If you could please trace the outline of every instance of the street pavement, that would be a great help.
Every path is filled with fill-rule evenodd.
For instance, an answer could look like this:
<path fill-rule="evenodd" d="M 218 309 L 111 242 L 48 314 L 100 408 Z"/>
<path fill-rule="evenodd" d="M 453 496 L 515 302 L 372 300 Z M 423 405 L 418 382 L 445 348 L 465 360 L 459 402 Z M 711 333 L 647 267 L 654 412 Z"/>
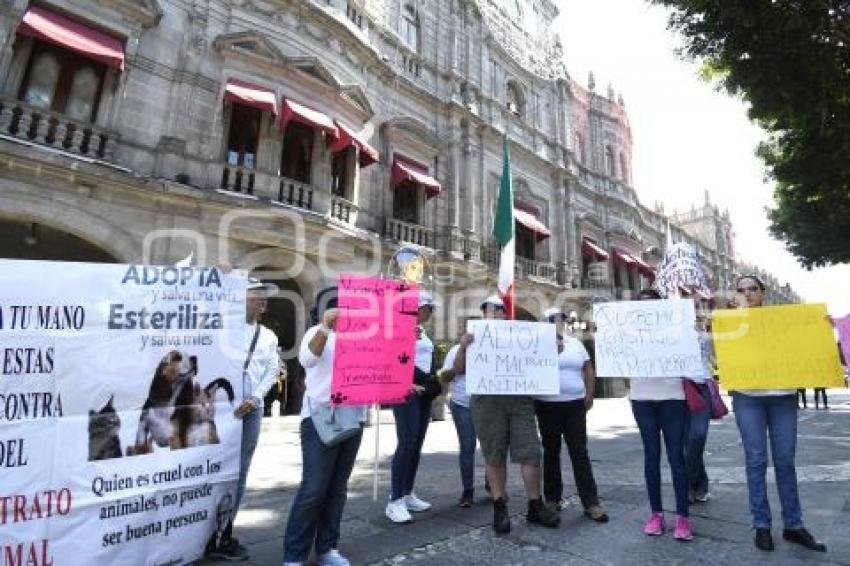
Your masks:
<path fill-rule="evenodd" d="M 517 465 L 509 468 L 509 505 L 512 515 L 512 533 L 496 537 L 489 526 L 493 512 L 483 488 L 484 464 L 477 453 L 477 503 L 470 510 L 457 507 L 460 488 L 455 430 L 451 419 L 430 424 L 416 485 L 416 494 L 434 504 L 431 511 L 415 515 L 413 524 L 394 525 L 383 516 L 389 488 L 389 462 L 396 443 L 391 411 L 383 411 L 378 444 L 379 462 L 378 502 L 373 501 L 373 467 L 377 426 L 367 428 L 349 487 L 349 498 L 343 521 L 340 551 L 355 564 L 430 566 L 608 564 L 715 564 L 727 566 L 761 563 L 782 565 L 815 564 L 850 566 L 850 392 L 846 389 L 830 390 L 830 410 L 815 410 L 812 403 L 799 413 L 797 468 L 805 524 L 828 548 L 827 554 L 815 553 L 781 540 L 781 510 L 771 470 L 768 480 L 776 546 L 774 553 L 763 553 L 753 546 L 741 441 L 732 415 L 711 424 L 706 455 L 712 498 L 691 508 L 695 537 L 691 542 L 675 541 L 671 533 L 655 538 L 642 535 L 642 525 L 649 511 L 643 480 L 643 458 L 640 440 L 627 399 L 600 399 L 588 415 L 589 449 L 601 499 L 612 517 L 608 524 L 596 524 L 583 517 L 575 491 L 568 457 L 564 448 L 562 464 L 570 507 L 563 511 L 560 529 L 547 529 L 526 524 L 524 516 L 526 502 Z M 236 536 L 250 551 L 252 565 L 276 565 L 282 563 L 282 542 L 287 516 L 301 476 L 298 417 L 267 417 L 248 479 L 247 496 L 236 522 Z M 673 494 L 666 462 L 662 460 L 664 505 L 670 525 L 675 517 Z M 209 560 L 200 562 L 206 566 L 220 563 Z"/>

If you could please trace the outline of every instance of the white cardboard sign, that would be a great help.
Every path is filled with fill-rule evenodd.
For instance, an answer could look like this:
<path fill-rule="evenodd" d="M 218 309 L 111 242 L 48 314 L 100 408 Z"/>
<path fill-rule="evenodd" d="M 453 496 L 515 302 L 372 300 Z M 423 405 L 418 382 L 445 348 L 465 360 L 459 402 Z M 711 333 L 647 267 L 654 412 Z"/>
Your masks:
<path fill-rule="evenodd" d="M 473 395 L 536 395 L 559 394 L 559 381 L 555 325 L 535 322 L 495 320 L 475 320 L 468 322 L 467 329 L 475 338 L 466 351 L 466 380 L 468 392 Z"/>
<path fill-rule="evenodd" d="M 695 326 L 695 313 L 693 303 L 690 299 L 668 299 L 664 300 L 611 302 L 594 304 L 594 318 L 597 328 L 595 339 L 596 369 L 598 377 L 642 378 L 661 377 L 678 377 L 700 375 L 704 372 L 702 358 Z"/>

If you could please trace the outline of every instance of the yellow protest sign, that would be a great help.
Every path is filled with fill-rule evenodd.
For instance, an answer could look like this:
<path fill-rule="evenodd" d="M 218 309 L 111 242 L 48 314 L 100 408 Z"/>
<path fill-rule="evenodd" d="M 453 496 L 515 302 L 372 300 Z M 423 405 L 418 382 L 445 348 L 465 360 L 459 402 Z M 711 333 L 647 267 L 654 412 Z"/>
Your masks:
<path fill-rule="evenodd" d="M 802 304 L 715 311 L 712 315 L 712 329 L 721 382 L 726 390 L 747 389 L 786 389 L 843 386 L 842 372 L 832 327 L 825 319 L 827 312 L 824 304 L 803 305 Z"/>

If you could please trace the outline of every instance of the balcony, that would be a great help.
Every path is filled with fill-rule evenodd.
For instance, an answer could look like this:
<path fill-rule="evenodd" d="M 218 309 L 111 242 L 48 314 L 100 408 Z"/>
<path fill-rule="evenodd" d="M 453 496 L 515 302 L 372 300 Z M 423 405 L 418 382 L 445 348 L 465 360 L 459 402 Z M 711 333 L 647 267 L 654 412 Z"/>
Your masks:
<path fill-rule="evenodd" d="M 329 191 L 325 196 L 312 185 L 258 170 L 253 168 L 223 163 L 218 163 L 213 166 L 221 169 L 220 174 L 212 173 L 211 179 L 220 178 L 219 188 L 224 191 L 251 196 L 270 201 L 288 205 L 305 210 L 323 213 L 327 213 L 330 199 Z"/>
<path fill-rule="evenodd" d="M 554 282 L 556 279 L 557 271 L 554 265 L 547 262 L 539 261 L 521 257 L 516 258 L 517 275 L 526 277 L 530 277 Z"/>
<path fill-rule="evenodd" d="M 515 275 L 519 278 L 534 278 L 548 281 L 555 282 L 557 277 L 557 270 L 555 266 L 548 262 L 535 260 L 518 256 L 515 258 Z M 484 244 L 481 249 L 481 260 L 495 269 L 498 269 L 501 254 L 501 250 L 498 246 L 491 244 Z"/>
<path fill-rule="evenodd" d="M 93 124 L 71 119 L 66 116 L 46 110 L 29 106 L 20 101 L 0 98 L 0 133 L 41 145 L 95 159 L 106 160 L 112 159 L 116 144 L 119 138 L 118 134 L 103 129 Z"/>
<path fill-rule="evenodd" d="M 581 289 L 609 289 L 610 286 L 607 278 L 603 279 L 584 277 L 581 282 Z"/>
<path fill-rule="evenodd" d="M 434 247 L 434 232 L 420 225 L 406 222 L 392 218 L 388 218 L 386 222 L 384 236 L 400 242 L 405 242 L 427 247 Z"/>
<path fill-rule="evenodd" d="M 355 204 L 341 197 L 334 195 L 331 200 L 330 216 L 335 219 L 348 224 L 356 225 L 357 216 L 359 209 Z"/>

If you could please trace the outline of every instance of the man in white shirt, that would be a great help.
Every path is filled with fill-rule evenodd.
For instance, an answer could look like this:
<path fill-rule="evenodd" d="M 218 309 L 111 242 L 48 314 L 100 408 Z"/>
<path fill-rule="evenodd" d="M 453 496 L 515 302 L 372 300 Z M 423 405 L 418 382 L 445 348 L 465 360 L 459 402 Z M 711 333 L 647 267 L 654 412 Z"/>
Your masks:
<path fill-rule="evenodd" d="M 249 278 L 246 301 L 245 351 L 246 363 L 243 373 L 243 400 L 234 412 L 234 416 L 242 420 L 242 434 L 240 468 L 234 512 L 230 522 L 224 530 L 216 548 L 209 553 L 213 557 L 231 561 L 246 561 L 249 557 L 247 551 L 232 535 L 233 523 L 244 493 L 247 475 L 260 433 L 263 413 L 263 398 L 277 378 L 280 364 L 278 353 L 278 341 L 275 334 L 259 322 L 262 315 L 266 312 L 268 297 L 275 295 L 279 289 L 276 285 L 253 278 Z"/>

